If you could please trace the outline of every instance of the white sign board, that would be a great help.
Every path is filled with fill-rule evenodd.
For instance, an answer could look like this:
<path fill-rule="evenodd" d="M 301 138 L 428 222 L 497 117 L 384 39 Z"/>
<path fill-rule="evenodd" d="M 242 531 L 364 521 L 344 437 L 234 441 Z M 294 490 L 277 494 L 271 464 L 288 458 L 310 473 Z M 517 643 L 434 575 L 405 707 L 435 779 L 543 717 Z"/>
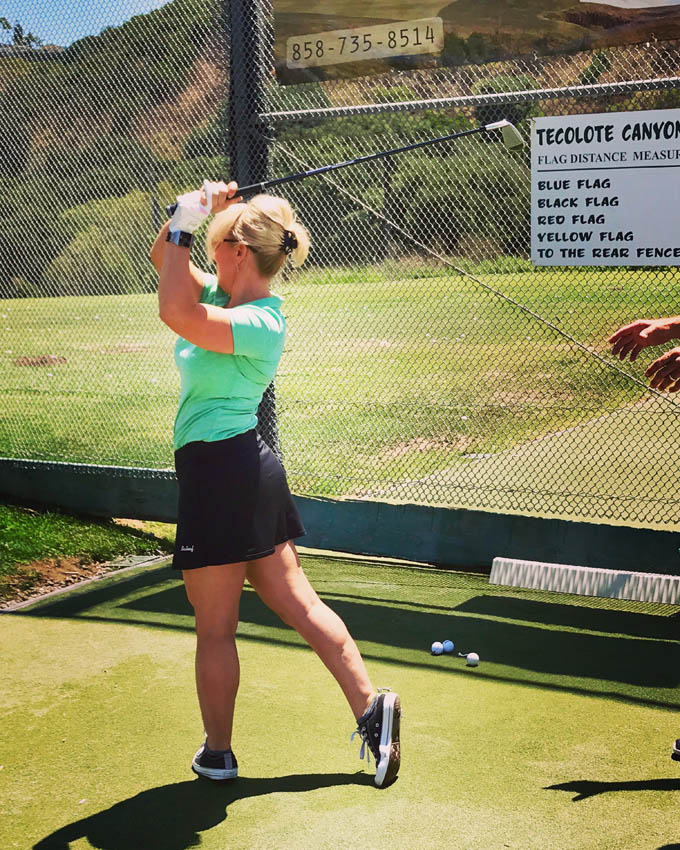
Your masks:
<path fill-rule="evenodd" d="M 536 265 L 594 265 L 598 266 L 637 265 L 680 265 L 680 109 L 539 118 L 532 121 L 532 223 L 531 258 Z"/>

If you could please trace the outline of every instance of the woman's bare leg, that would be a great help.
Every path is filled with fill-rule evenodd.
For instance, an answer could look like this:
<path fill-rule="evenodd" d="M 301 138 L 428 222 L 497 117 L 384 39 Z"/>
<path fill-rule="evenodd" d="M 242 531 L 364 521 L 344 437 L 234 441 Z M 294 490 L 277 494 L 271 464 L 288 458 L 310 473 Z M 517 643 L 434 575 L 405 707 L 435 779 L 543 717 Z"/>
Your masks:
<path fill-rule="evenodd" d="M 240 672 L 239 661 L 235 642 L 240 596 L 245 577 L 246 563 L 236 563 L 182 571 L 188 598 L 195 611 L 197 641 L 196 656 L 196 686 L 208 747 L 213 750 L 225 750 L 230 749 L 235 699 L 239 684 Z"/>
<path fill-rule="evenodd" d="M 357 719 L 364 713 L 375 693 L 358 648 L 340 617 L 319 598 L 309 582 L 301 567 L 294 544 L 290 541 L 276 547 L 275 554 L 247 563 L 246 575 L 249 582 L 265 604 L 278 614 L 284 622 L 296 630 L 315 651 L 335 678 L 345 695 L 352 711 Z"/>

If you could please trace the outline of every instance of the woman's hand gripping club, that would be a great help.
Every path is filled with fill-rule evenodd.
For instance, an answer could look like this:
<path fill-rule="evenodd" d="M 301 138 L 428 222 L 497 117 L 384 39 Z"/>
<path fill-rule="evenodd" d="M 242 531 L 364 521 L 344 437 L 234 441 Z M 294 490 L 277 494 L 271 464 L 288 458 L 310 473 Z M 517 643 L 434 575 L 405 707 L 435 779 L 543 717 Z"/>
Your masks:
<path fill-rule="evenodd" d="M 215 214 L 221 212 L 231 204 L 239 201 L 237 183 L 233 181 L 228 184 L 221 182 L 213 182 L 205 180 L 201 189 L 186 193 L 178 196 L 175 210 L 170 221 L 170 232 L 182 231 L 193 234 L 211 213 Z"/>

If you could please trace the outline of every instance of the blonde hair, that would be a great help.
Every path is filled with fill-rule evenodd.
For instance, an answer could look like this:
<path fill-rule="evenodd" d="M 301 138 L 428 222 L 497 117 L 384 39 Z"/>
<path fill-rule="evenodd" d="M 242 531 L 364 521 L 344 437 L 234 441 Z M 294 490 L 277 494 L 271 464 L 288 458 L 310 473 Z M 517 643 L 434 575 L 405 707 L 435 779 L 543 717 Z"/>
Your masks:
<path fill-rule="evenodd" d="M 298 266 L 303 264 L 309 252 L 310 240 L 306 228 L 298 221 L 288 201 L 282 198 L 262 194 L 254 197 L 246 203 L 233 204 L 225 210 L 215 215 L 206 233 L 206 252 L 209 260 L 213 262 L 217 246 L 227 237 L 235 238 L 251 248 L 259 271 L 264 276 L 273 277 L 282 269 L 289 255 Z"/>

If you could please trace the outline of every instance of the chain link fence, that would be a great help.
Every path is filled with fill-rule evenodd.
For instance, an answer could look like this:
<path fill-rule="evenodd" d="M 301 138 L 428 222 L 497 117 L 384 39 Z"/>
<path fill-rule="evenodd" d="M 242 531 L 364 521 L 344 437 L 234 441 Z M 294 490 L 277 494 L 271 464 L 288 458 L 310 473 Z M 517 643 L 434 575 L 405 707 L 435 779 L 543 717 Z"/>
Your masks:
<path fill-rule="evenodd" d="M 62 49 L 47 47 L 59 34 L 36 32 L 43 46 L 6 44 L 0 48 L 1 178 L 0 213 L 0 371 L 4 400 L 0 414 L 0 455 L 163 470 L 172 467 L 171 430 L 179 387 L 172 360 L 172 334 L 157 319 L 154 270 L 146 257 L 167 201 L 208 177 L 280 176 L 508 118 L 528 140 L 533 117 L 668 108 L 679 106 L 680 44 L 666 42 L 492 63 L 392 71 L 368 77 L 280 86 L 274 78 L 272 9 L 246 0 L 232 5 L 231 18 L 216 0 L 178 0 Z M 288 320 L 288 340 L 275 389 L 261 414 L 268 440 L 279 440 L 292 489 L 296 494 L 402 502 L 668 528 L 678 525 L 678 406 L 672 397 L 649 390 L 641 364 L 620 363 L 609 356 L 606 338 L 632 319 L 679 313 L 680 289 L 675 267 L 534 267 L 530 261 L 530 159 L 528 149 L 513 153 L 492 137 L 471 136 L 281 187 L 313 234 L 309 263 L 278 282 Z M 236 52 L 230 77 L 229 42 Z M 134 6 L 120 1 L 121 18 Z"/>

